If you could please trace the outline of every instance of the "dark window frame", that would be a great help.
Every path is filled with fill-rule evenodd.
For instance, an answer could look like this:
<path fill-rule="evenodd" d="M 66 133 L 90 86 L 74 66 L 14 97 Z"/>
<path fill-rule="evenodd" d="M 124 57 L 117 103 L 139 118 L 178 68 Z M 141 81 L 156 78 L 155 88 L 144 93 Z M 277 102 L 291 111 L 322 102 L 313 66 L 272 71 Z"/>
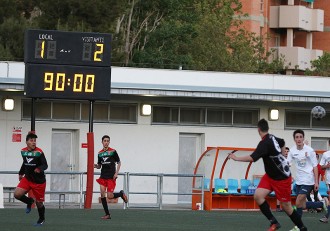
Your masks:
<path fill-rule="evenodd" d="M 83 114 L 83 107 L 87 106 L 85 101 L 65 101 L 65 102 L 54 100 L 41 100 L 36 102 L 36 108 L 40 104 L 49 104 L 50 115 L 46 118 L 41 118 L 36 115 L 36 121 L 43 121 L 64 122 L 84 122 L 82 123 L 88 122 L 88 117 L 87 119 Z M 97 105 L 105 105 L 107 108 L 107 114 L 106 119 L 101 120 L 97 120 L 96 121 L 94 117 L 94 123 L 109 123 L 120 124 L 118 123 L 125 124 L 137 124 L 138 120 L 138 103 L 131 103 L 103 102 L 102 101 L 94 103 L 94 107 Z M 61 103 L 66 104 L 70 104 L 70 103 L 79 105 L 79 118 L 75 119 L 58 118 L 54 118 L 54 103 L 61 104 Z M 125 118 L 121 119 L 111 120 L 110 116 L 111 114 L 111 105 L 122 107 L 128 107 L 131 114 L 128 118 L 130 119 Z M 31 102 L 26 99 L 22 99 L 21 104 L 21 119 L 27 121 L 31 121 L 31 109 L 23 109 L 27 105 L 31 107 Z M 89 109 L 88 107 L 87 113 L 89 113 Z M 84 113 L 86 113 L 86 110 L 84 110 Z M 95 110 L 94 115 L 95 117 Z"/>

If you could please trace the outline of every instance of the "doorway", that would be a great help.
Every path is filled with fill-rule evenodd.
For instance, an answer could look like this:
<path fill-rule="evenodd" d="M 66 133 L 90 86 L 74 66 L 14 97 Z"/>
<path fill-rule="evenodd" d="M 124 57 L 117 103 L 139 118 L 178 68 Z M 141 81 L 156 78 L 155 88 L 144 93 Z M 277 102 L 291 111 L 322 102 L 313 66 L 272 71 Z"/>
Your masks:
<path fill-rule="evenodd" d="M 51 162 L 51 172 L 70 172 L 77 171 L 79 168 L 78 163 L 79 159 L 78 150 L 78 144 L 77 139 L 78 135 L 76 130 L 52 130 Z M 52 174 L 50 177 L 50 191 L 77 191 L 79 187 L 79 175 L 61 174 Z M 77 202 L 78 198 L 78 195 L 70 195 L 65 199 L 70 202 Z M 58 195 L 51 194 L 50 201 L 58 201 Z"/>
<path fill-rule="evenodd" d="M 203 151 L 204 138 L 204 134 L 186 133 L 179 133 L 179 153 L 178 174 L 193 174 L 195 169 L 196 164 L 199 158 Z M 178 193 L 185 193 L 190 192 L 189 189 L 192 189 L 192 178 L 184 177 L 179 177 L 178 182 Z M 178 203 L 191 203 L 191 199 L 192 199 L 191 195 L 178 195 Z"/>

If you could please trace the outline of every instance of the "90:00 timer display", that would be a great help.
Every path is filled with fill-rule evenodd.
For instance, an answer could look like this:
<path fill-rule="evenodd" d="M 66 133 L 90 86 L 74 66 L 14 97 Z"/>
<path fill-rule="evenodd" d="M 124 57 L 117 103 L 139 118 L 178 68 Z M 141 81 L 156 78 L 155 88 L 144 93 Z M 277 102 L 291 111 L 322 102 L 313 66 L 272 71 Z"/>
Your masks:
<path fill-rule="evenodd" d="M 104 100 L 108 100 L 110 96 L 111 82 L 110 83 L 111 75 L 111 67 L 95 67 L 85 66 L 82 68 L 79 66 L 59 65 L 55 65 L 25 64 L 25 71 L 30 77 L 25 79 L 25 93 L 30 97 L 39 98 L 80 99 L 78 100 L 85 99 L 91 100 L 95 99 Z"/>
<path fill-rule="evenodd" d="M 71 78 L 67 78 L 65 73 L 59 73 L 45 72 L 44 75 L 44 90 L 47 91 L 64 91 L 64 90 L 66 86 L 70 87 L 71 85 L 72 84 L 73 88 L 73 92 L 81 92 L 83 91 L 87 93 L 89 92 L 90 93 L 94 92 L 94 85 L 95 75 L 91 74 L 74 74 L 73 80 L 73 84 L 71 82 Z M 55 79 L 55 83 L 54 85 L 54 81 Z"/>

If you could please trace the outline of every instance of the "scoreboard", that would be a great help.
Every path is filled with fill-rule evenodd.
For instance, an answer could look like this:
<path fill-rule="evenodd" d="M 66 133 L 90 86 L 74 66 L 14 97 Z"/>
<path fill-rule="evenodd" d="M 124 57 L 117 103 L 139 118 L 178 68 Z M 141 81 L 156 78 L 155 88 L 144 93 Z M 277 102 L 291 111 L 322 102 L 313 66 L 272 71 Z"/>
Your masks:
<path fill-rule="evenodd" d="M 68 32 L 44 30 L 27 30 L 25 34 L 24 54 L 25 70 L 25 93 L 27 97 L 38 98 L 71 99 L 102 100 L 110 100 L 111 76 L 111 35 L 102 33 Z"/>

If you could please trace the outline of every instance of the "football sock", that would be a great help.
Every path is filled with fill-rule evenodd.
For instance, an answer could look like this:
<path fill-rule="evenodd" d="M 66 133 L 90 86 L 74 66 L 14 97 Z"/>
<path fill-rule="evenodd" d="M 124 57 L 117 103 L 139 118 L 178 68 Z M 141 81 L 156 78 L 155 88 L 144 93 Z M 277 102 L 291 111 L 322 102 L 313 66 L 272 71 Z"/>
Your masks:
<path fill-rule="evenodd" d="M 45 206 L 44 205 L 40 208 L 38 208 L 38 211 L 40 220 L 45 220 Z"/>
<path fill-rule="evenodd" d="M 293 213 L 289 216 L 293 223 L 299 228 L 305 227 L 304 226 L 304 225 L 302 221 L 301 217 L 297 212 L 296 210 L 293 210 Z M 303 230 L 305 229 L 300 229 Z"/>
<path fill-rule="evenodd" d="M 101 197 L 101 199 L 102 205 L 106 214 L 106 215 L 110 215 L 107 202 L 106 197 Z"/>
<path fill-rule="evenodd" d="M 19 200 L 26 204 L 28 204 L 28 205 L 33 203 L 34 201 L 32 198 L 28 197 L 25 195 L 24 195 L 20 197 Z"/>
<path fill-rule="evenodd" d="M 122 195 L 121 191 L 120 193 L 113 193 L 114 197 L 114 198 L 118 198 L 122 196 Z"/>
<path fill-rule="evenodd" d="M 323 203 L 321 202 L 317 202 L 307 201 L 306 204 L 306 208 L 308 209 L 312 209 L 323 208 Z"/>
<path fill-rule="evenodd" d="M 319 201 L 319 199 L 317 195 L 318 195 L 318 191 L 314 191 L 314 201 L 317 202 Z"/>
<path fill-rule="evenodd" d="M 261 211 L 271 223 L 272 224 L 277 224 L 278 222 L 274 216 L 273 215 L 271 211 L 268 203 L 267 202 L 266 200 L 263 204 L 259 205 Z"/>
<path fill-rule="evenodd" d="M 297 208 L 296 210 L 299 216 L 302 217 L 303 213 L 303 208 Z"/>

